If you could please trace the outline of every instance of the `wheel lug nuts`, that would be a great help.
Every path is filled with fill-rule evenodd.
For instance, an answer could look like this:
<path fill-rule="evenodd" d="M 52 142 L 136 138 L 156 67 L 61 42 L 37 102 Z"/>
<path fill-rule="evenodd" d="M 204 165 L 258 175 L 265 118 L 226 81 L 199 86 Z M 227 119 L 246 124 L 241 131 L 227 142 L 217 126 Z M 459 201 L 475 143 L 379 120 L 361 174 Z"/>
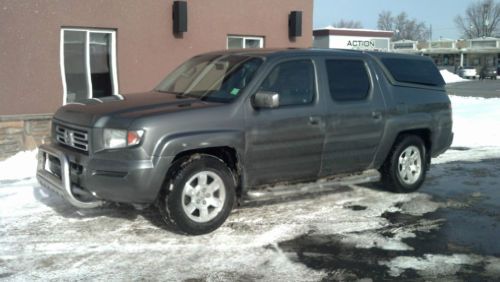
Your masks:
<path fill-rule="evenodd" d="M 208 198 L 209 196 L 210 198 L 210 194 L 208 193 L 204 196 Z"/>
<path fill-rule="evenodd" d="M 202 203 L 205 205 L 206 203 L 206 201 L 204 199 Z"/>

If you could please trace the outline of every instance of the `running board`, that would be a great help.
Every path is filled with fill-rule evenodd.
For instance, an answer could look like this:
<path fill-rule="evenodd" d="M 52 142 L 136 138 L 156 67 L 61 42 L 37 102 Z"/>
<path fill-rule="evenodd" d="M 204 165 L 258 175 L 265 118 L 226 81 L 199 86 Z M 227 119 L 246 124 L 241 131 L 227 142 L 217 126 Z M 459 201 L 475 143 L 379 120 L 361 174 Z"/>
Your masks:
<path fill-rule="evenodd" d="M 247 192 L 243 200 L 244 203 L 259 201 L 265 201 L 280 198 L 284 198 L 293 197 L 315 193 L 333 192 L 340 187 L 365 183 L 372 182 L 376 182 L 380 180 L 381 176 L 377 170 L 371 169 L 372 170 L 367 170 L 360 173 L 341 175 L 333 177 L 323 178 L 315 182 L 291 184 L 282 183 L 271 186 L 258 187 Z"/>

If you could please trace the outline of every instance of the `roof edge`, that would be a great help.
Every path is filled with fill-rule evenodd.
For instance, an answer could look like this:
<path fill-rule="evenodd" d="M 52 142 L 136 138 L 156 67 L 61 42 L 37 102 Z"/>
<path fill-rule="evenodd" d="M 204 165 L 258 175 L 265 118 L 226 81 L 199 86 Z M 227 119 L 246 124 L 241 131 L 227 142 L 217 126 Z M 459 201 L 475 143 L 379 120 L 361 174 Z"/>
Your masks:
<path fill-rule="evenodd" d="M 384 37 L 382 38 L 392 37 L 395 33 L 392 31 L 376 30 L 350 29 L 340 29 L 334 28 L 336 29 L 321 29 L 313 30 L 313 35 L 316 36 L 343 35 L 341 36 L 355 36 L 376 37 Z"/>

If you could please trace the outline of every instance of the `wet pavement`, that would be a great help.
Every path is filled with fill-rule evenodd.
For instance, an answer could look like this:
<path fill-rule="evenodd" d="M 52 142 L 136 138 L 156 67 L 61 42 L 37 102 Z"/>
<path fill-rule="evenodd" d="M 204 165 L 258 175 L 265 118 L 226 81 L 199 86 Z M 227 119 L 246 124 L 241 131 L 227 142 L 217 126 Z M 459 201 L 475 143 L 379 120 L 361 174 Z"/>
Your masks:
<path fill-rule="evenodd" d="M 344 235 L 324 235 L 306 234 L 293 239 L 279 243 L 280 248 L 289 253 L 294 260 L 314 269 L 327 270 L 328 276 L 324 279 L 333 281 L 366 279 L 390 281 L 394 280 L 409 279 L 418 281 L 439 280 L 464 281 L 500 281 L 500 241 L 500 158 L 475 162 L 459 161 L 433 165 L 423 188 L 420 192 L 431 195 L 433 200 L 439 203 L 441 207 L 435 211 L 417 216 L 399 212 L 386 212 L 381 215 L 392 224 L 376 231 L 389 238 L 395 237 L 393 231 L 402 228 L 415 227 L 415 235 L 401 240 L 411 248 L 404 250 L 391 250 L 385 247 L 359 248 L 352 244 L 343 242 Z M 399 260 L 404 262 L 402 267 L 393 262 Z M 478 257 L 491 258 L 490 263 Z M 412 203 L 395 204 L 396 207 Z M 448 263 L 439 264 L 442 259 Z M 376 189 L 373 185 L 368 189 Z M 463 151 L 468 148 L 458 148 Z M 366 207 L 356 207 L 360 210 Z"/>
<path fill-rule="evenodd" d="M 484 80 L 476 80 L 464 82 L 452 83 L 447 85 L 446 87 L 449 94 L 458 96 L 469 97 L 495 98 L 500 97 L 500 80 L 494 80 L 486 79 Z"/>

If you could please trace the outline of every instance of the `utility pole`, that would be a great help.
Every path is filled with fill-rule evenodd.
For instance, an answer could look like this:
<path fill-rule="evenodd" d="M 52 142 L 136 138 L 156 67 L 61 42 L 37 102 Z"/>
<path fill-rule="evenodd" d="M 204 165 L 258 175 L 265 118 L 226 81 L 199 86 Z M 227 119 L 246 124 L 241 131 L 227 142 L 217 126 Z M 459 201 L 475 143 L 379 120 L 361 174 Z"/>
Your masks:
<path fill-rule="evenodd" d="M 483 7 L 483 16 L 482 21 L 483 19 L 482 26 L 482 37 L 485 38 L 487 34 L 487 26 L 489 21 L 488 18 L 488 11 L 490 7 L 488 4 L 489 3 L 485 3 Z"/>
<path fill-rule="evenodd" d="M 433 32 L 432 28 L 432 24 L 430 24 L 429 31 L 429 42 L 432 42 L 432 32 Z"/>

